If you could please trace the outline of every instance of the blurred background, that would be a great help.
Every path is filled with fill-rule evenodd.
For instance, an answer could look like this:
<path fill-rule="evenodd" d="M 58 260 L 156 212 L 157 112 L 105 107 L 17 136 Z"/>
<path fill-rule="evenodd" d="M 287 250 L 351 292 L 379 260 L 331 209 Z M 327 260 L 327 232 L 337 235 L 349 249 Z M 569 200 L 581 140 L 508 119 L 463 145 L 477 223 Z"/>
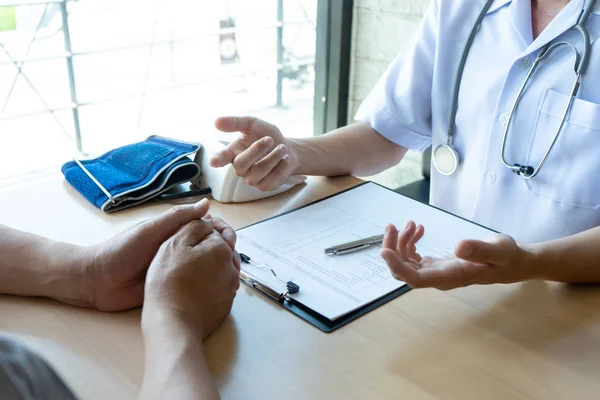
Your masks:
<path fill-rule="evenodd" d="M 222 0 L 215 2 L 204 0 L 0 0 L 0 185 L 13 183 L 46 171 L 55 171 L 72 157 L 91 157 L 107 150 L 157 134 L 201 142 L 202 135 L 214 133 L 213 121 L 217 116 L 235 114 L 255 115 L 278 125 L 286 136 L 299 137 L 320 134 L 351 121 L 357 107 L 397 52 L 412 35 L 428 2 L 421 0 L 339 0 Z M 411 155 L 401 168 L 383 173 L 382 183 L 393 186 L 419 178 L 420 160 L 418 155 Z"/>
<path fill-rule="evenodd" d="M 290 136 L 312 136 L 317 0 L 276 1 L 270 0 L 208 2 L 193 0 L 83 0 L 53 3 L 40 2 L 0 7 L 0 130 L 5 168 L 0 168 L 0 179 L 62 163 L 77 151 L 92 154 L 144 138 L 153 133 L 198 141 L 203 131 L 211 130 L 214 117 L 227 114 L 260 114 L 278 125 Z M 68 22 L 68 30 L 63 30 L 64 22 Z"/>

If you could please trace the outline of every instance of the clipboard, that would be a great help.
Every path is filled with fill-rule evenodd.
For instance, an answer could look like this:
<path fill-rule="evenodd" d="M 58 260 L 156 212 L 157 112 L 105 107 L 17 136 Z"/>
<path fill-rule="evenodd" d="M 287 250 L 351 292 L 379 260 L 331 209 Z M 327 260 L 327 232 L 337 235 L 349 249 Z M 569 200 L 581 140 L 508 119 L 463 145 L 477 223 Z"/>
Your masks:
<path fill-rule="evenodd" d="M 240 280 L 260 293 L 266 298 L 276 303 L 325 333 L 330 333 L 338 329 L 406 293 L 412 289 L 406 284 L 358 308 L 332 320 L 296 300 L 287 292 L 278 289 L 253 275 L 243 268 L 240 276 Z M 238 231 L 269 221 L 300 210 L 341 195 L 365 185 L 374 185 L 412 202 L 418 203 L 417 201 L 374 182 L 367 181 L 329 196 L 323 198 L 294 209 L 241 228 Z M 468 225 L 483 229 L 488 232 L 497 232 L 486 227 L 431 205 L 419 203 L 422 207 L 430 208 L 458 220 L 468 222 Z"/>
<path fill-rule="evenodd" d="M 281 306 L 325 333 L 330 333 L 342 327 L 368 313 L 411 290 L 407 284 L 369 303 L 334 320 L 327 318 L 314 310 L 295 300 L 290 296 L 244 270 L 242 266 L 242 272 L 240 277 L 240 281 L 260 293 L 266 298 L 275 303 Z M 239 229 L 244 229 L 270 220 L 275 219 L 337 196 L 366 184 L 374 182 L 364 182 L 344 190 L 288 211 L 244 227 Z M 399 196 L 405 196 L 385 187 Z M 241 275 L 246 274 L 245 280 Z M 381 187 L 384 187 L 376 183 L 373 183 Z"/>

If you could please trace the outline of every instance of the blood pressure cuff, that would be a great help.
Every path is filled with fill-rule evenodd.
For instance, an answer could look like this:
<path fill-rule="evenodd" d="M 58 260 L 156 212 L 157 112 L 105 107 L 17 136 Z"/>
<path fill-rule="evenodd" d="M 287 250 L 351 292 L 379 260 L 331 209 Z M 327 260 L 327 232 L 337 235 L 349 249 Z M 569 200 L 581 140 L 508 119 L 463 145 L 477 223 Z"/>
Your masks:
<path fill-rule="evenodd" d="M 152 136 L 144 141 L 115 149 L 108 152 L 95 159 L 77 162 L 72 160 L 63 165 L 61 170 L 69 184 L 73 187 L 91 203 L 106 213 L 114 212 L 140 204 L 156 197 L 178 185 L 193 180 L 199 176 L 201 168 L 188 157 L 201 149 L 200 145 L 187 143 L 157 136 Z"/>

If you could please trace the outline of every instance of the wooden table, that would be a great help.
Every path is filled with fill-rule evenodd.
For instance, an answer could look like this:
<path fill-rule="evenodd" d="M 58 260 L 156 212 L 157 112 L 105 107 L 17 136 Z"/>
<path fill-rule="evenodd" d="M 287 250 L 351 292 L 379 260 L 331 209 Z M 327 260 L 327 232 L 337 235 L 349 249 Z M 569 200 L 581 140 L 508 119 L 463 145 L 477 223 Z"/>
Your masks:
<path fill-rule="evenodd" d="M 529 282 L 524 284 L 475 287 L 452 291 L 420 290 L 410 292 L 332 334 L 325 334 L 244 286 L 236 298 L 231 317 L 207 342 L 206 351 L 209 364 L 224 398 L 235 399 L 421 399 L 510 399 L 515 398 L 568 399 L 598 398 L 600 391 L 600 290 L 596 287 L 578 287 L 540 282 Z M 0 296 L 0 329 L 16 335 L 47 358 L 82 399 L 130 399 L 136 397 L 143 373 L 143 354 L 139 310 L 110 314 L 75 308 L 48 300 Z M 145 206 L 111 215 L 104 215 L 88 204 L 57 175 L 9 189 L 0 187 L 0 223 L 61 240 L 81 244 L 91 244 L 107 239 L 120 230 L 167 209 L 168 204 Z M 308 184 L 282 195 L 259 202 L 233 205 L 212 204 L 212 214 L 224 217 L 237 228 L 355 185 L 359 180 L 347 177 L 334 179 L 310 178 Z"/>

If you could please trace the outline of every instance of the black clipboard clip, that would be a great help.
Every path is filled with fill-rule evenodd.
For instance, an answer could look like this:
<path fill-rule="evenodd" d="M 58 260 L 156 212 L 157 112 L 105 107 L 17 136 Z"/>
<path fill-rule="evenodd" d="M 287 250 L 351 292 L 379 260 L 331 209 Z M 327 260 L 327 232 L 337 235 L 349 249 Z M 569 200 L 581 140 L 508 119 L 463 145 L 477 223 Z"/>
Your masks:
<path fill-rule="evenodd" d="M 285 281 L 278 276 L 273 269 L 261 264 L 256 263 L 248 256 L 246 254 L 240 253 L 240 258 L 243 263 L 250 264 L 258 268 L 267 270 L 272 273 L 275 278 L 281 281 L 285 285 L 286 289 L 285 291 L 278 290 L 271 285 L 257 278 L 246 270 L 242 269 L 240 271 L 240 280 L 251 287 L 259 291 L 277 302 L 282 302 L 285 300 L 290 300 L 289 295 L 298 293 L 300 289 L 300 286 L 291 281 Z"/>

